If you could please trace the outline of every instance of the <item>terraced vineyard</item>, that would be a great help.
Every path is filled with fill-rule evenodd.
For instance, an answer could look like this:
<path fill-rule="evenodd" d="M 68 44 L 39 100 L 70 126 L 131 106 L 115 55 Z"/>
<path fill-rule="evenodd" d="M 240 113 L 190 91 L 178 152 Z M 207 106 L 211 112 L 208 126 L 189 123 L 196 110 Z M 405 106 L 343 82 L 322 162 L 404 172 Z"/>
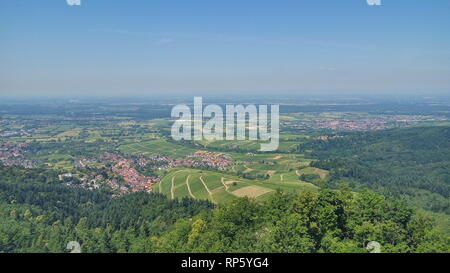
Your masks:
<path fill-rule="evenodd" d="M 318 188 L 312 184 L 299 181 L 295 173 L 280 174 L 283 176 L 283 180 L 272 179 L 260 181 L 256 180 L 250 180 L 227 174 L 216 172 L 191 169 L 174 169 L 159 182 L 153 186 L 153 190 L 164 194 L 172 199 L 184 197 L 190 197 L 198 199 L 208 200 L 219 204 L 226 203 L 234 199 L 241 197 L 248 197 L 263 200 L 278 189 L 289 191 L 317 190 Z"/>

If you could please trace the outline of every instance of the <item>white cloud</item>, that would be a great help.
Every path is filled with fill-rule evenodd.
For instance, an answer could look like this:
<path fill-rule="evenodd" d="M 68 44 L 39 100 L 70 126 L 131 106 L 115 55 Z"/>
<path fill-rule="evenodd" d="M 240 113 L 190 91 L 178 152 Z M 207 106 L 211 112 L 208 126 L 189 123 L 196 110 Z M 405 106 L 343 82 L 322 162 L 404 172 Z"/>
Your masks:
<path fill-rule="evenodd" d="M 174 39 L 169 37 L 162 37 L 164 38 L 160 38 L 157 42 L 157 44 L 162 45 L 164 45 L 169 44 L 174 42 Z"/>

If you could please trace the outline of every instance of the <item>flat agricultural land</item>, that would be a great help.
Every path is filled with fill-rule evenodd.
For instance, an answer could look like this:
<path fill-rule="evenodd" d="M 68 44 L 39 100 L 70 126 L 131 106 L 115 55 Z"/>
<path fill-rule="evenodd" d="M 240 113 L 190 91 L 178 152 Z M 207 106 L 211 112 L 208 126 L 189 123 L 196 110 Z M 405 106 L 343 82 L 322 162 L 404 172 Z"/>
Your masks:
<path fill-rule="evenodd" d="M 226 140 L 208 141 L 202 140 L 204 141 L 198 141 L 199 144 L 204 145 L 205 148 L 217 149 L 233 151 L 239 150 L 243 152 L 257 152 L 260 148 L 262 143 L 268 143 L 257 140 L 234 140 L 232 141 Z M 281 134 L 279 146 L 277 151 L 286 152 L 295 152 L 295 151 L 299 144 L 301 144 L 303 139 L 302 136 L 295 136 L 295 138 L 291 135 L 285 135 Z"/>
<path fill-rule="evenodd" d="M 152 155 L 160 154 L 174 157 L 175 158 L 180 158 L 185 156 L 190 153 L 195 152 L 195 150 L 178 144 L 169 142 L 164 139 L 155 139 L 146 141 L 139 142 L 126 144 L 119 147 L 119 150 L 122 152 L 131 154 Z"/>

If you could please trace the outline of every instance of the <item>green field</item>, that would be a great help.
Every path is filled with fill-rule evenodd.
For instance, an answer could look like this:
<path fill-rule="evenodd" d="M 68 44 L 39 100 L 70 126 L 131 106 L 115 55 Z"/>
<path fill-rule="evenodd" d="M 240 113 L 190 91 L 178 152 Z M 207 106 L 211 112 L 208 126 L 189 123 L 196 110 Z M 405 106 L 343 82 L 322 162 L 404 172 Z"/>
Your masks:
<path fill-rule="evenodd" d="M 230 151 L 253 152 L 258 152 L 260 149 L 262 143 L 268 143 L 257 140 L 228 140 L 208 141 L 205 140 L 197 142 L 203 146 L 207 149 L 214 149 L 224 151 Z M 284 153 L 290 153 L 295 151 L 299 144 L 303 143 L 308 137 L 301 135 L 285 134 L 281 133 L 280 136 L 280 141 L 278 151 Z"/>
<path fill-rule="evenodd" d="M 180 158 L 186 156 L 186 155 L 196 151 L 196 150 L 174 143 L 169 142 L 164 139 L 155 139 L 151 140 L 127 144 L 119 146 L 119 150 L 124 153 L 133 154 L 149 155 L 153 155 L 160 154 L 170 156 L 176 158 Z"/>
<path fill-rule="evenodd" d="M 270 180 L 265 180 L 261 181 L 244 179 L 232 175 L 209 171 L 205 171 L 193 169 L 173 169 L 158 183 L 153 186 L 153 191 L 165 194 L 172 199 L 184 197 L 190 197 L 198 199 L 209 200 L 215 203 L 222 204 L 240 197 L 249 197 L 258 200 L 262 200 L 272 193 L 279 189 L 286 191 L 290 191 L 317 190 L 318 188 L 312 184 L 299 181 L 291 174 L 287 174 L 287 179 L 282 181 Z"/>

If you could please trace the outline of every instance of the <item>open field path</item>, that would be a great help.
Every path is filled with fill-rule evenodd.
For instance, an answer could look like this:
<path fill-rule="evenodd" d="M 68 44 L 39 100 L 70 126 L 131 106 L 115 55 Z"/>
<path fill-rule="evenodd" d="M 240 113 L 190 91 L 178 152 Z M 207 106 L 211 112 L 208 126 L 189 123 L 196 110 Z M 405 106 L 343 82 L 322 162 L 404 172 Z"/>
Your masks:
<path fill-rule="evenodd" d="M 176 176 L 173 176 L 171 180 L 171 199 L 174 199 L 174 180 Z"/>
<path fill-rule="evenodd" d="M 209 189 L 203 179 L 201 175 L 199 178 L 202 183 L 207 191 L 209 195 L 210 196 L 212 201 L 215 202 L 214 198 L 211 191 Z"/>
<path fill-rule="evenodd" d="M 189 193 L 191 197 L 195 199 L 196 198 L 193 194 L 190 187 L 189 182 L 190 175 L 188 175 L 188 177 L 186 179 L 186 183 L 188 190 Z"/>
<path fill-rule="evenodd" d="M 174 199 L 174 180 L 176 176 L 177 175 L 174 175 L 171 180 L 171 199 Z M 180 170 L 174 173 L 174 174 L 178 173 L 183 171 L 184 170 Z"/>
<path fill-rule="evenodd" d="M 200 180 L 203 184 L 207 191 L 210 196 L 212 196 L 212 193 L 207 186 L 202 177 L 201 175 L 199 179 L 200 179 Z"/>
<path fill-rule="evenodd" d="M 250 168 L 249 169 L 246 165 L 242 165 L 246 168 L 244 171 L 244 173 L 248 173 L 254 170 Z"/>
<path fill-rule="evenodd" d="M 226 191 L 228 191 L 228 187 L 225 182 L 224 179 L 226 178 L 222 177 L 221 180 L 221 181 L 224 186 Z"/>

